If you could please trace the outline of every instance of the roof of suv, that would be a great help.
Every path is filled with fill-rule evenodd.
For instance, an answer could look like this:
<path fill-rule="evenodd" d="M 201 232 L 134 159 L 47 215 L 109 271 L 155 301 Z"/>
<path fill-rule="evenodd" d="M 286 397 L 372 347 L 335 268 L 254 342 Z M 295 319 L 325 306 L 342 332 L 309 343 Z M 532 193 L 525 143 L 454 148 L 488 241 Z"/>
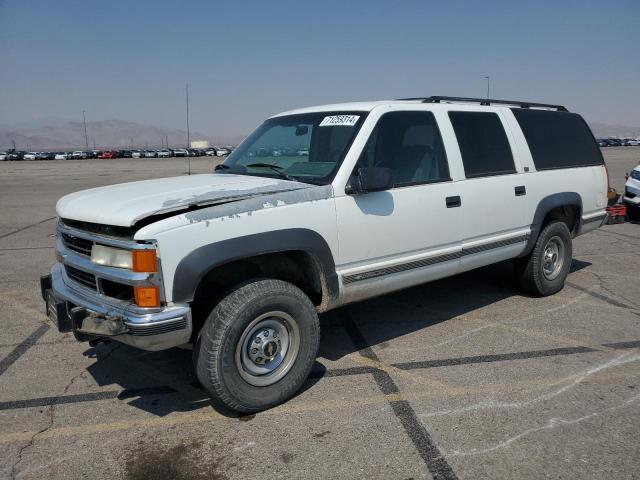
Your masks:
<path fill-rule="evenodd" d="M 288 115 L 332 111 L 370 111 L 379 106 L 384 105 L 391 106 L 411 104 L 462 104 L 471 106 L 488 107 L 504 107 L 537 108 L 550 109 L 560 111 L 568 111 L 565 107 L 561 105 L 547 104 L 514 100 L 487 99 L 463 97 L 456 97 L 433 96 L 429 97 L 424 97 L 390 100 L 384 100 L 360 102 L 341 103 L 313 106 L 283 112 L 273 116 L 274 117 Z"/>

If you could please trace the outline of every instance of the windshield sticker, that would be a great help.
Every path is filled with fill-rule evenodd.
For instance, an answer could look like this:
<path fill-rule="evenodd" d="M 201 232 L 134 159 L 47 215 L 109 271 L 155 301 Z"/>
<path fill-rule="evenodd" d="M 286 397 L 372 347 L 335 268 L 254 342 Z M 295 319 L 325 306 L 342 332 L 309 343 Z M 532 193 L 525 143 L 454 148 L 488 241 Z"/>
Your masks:
<path fill-rule="evenodd" d="M 333 116 L 326 116 L 319 125 L 320 127 L 335 126 L 354 126 L 360 118 L 358 115 L 337 115 Z"/>

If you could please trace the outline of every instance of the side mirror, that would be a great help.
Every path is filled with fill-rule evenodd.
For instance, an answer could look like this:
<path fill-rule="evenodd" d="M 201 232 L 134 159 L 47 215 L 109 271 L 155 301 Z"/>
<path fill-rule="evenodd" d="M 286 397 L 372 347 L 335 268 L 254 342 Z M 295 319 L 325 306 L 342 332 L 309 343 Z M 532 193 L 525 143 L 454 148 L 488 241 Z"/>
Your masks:
<path fill-rule="evenodd" d="M 356 195 L 365 193 L 383 191 L 391 189 L 393 186 L 392 175 L 391 169 L 379 167 L 364 167 L 358 169 L 356 174 L 350 182 L 347 189 L 347 193 Z"/>

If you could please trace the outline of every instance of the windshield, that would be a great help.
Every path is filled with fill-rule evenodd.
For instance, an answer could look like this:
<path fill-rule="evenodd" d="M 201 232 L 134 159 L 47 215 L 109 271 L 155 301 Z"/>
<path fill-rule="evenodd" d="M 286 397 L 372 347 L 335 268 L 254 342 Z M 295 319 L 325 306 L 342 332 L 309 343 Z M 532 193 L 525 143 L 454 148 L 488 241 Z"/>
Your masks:
<path fill-rule="evenodd" d="M 316 184 L 330 184 L 368 112 L 319 112 L 286 116 L 269 119 L 259 127 L 236 148 L 222 165 L 216 168 L 222 173 L 244 174 L 248 175 L 276 177 Z"/>

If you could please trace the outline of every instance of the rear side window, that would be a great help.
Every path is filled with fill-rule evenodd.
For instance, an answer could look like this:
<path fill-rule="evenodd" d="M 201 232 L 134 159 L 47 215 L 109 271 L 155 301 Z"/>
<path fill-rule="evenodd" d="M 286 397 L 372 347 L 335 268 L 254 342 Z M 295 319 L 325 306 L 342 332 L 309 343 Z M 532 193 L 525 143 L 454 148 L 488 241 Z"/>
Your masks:
<path fill-rule="evenodd" d="M 531 152 L 536 169 L 540 170 L 577 167 L 599 165 L 603 165 L 603 158 L 599 148 L 589 128 L 580 115 L 574 113 L 540 110 L 518 109 L 513 108 L 512 111 L 523 132 Z"/>
<path fill-rule="evenodd" d="M 486 112 L 456 112 L 450 111 L 449 116 L 453 126 L 461 152 L 466 177 L 471 178 L 516 173 L 513 157 L 503 125 L 496 113 Z"/>

